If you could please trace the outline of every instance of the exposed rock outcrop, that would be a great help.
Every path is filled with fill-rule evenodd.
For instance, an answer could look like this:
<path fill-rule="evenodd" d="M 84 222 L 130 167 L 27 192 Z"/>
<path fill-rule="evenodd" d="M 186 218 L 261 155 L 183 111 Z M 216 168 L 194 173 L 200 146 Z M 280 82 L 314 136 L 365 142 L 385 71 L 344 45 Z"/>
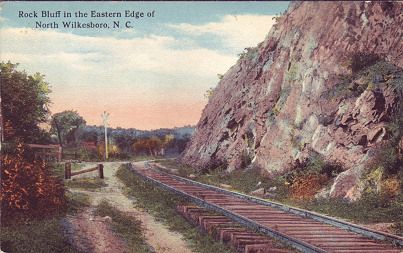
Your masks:
<path fill-rule="evenodd" d="M 403 17 L 401 10 L 403 6 L 401 2 L 388 3 L 376 2 L 306 2 L 291 4 L 288 10 L 270 31 L 266 39 L 255 48 L 247 49 L 236 64 L 227 72 L 219 83 L 203 112 L 195 133 L 182 157 L 182 162 L 201 167 L 208 167 L 224 164 L 231 170 L 245 167 L 252 163 L 270 173 L 283 171 L 296 161 L 304 160 L 312 150 L 323 155 L 326 159 L 339 161 L 347 170 L 338 176 L 330 192 L 332 196 L 353 198 L 358 195 L 356 182 L 363 170 L 355 167 L 362 166 L 368 158 L 368 151 L 375 147 L 377 143 L 387 139 L 388 134 L 385 127 L 396 108 L 401 105 L 401 90 L 396 88 L 396 84 L 402 86 L 403 48 L 402 37 Z"/>

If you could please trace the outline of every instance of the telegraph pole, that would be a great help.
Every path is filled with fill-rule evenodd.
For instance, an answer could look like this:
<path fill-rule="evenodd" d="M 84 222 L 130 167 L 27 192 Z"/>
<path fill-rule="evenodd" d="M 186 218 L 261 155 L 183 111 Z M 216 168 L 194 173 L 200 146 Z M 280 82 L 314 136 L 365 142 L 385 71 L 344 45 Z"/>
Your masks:
<path fill-rule="evenodd" d="M 108 158 L 108 149 L 107 132 L 108 123 L 107 121 L 109 117 L 109 112 L 108 114 L 105 110 L 101 116 L 102 117 L 105 131 L 105 160 L 109 159 Z"/>

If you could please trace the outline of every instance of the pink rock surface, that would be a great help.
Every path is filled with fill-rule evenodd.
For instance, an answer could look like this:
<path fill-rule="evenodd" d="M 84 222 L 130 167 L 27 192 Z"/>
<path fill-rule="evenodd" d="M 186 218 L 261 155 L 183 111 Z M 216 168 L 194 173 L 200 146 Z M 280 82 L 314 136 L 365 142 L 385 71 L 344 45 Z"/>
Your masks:
<path fill-rule="evenodd" d="M 352 56 L 358 52 L 377 55 L 400 68 L 403 67 L 403 45 L 401 41 L 403 24 L 402 3 L 328 2 L 304 2 L 291 4 L 288 10 L 270 31 L 264 41 L 255 48 L 249 50 L 234 66 L 229 69 L 217 86 L 208 104 L 204 109 L 195 134 L 182 156 L 182 163 L 204 167 L 226 164 L 229 170 L 243 168 L 250 163 L 268 172 L 283 171 L 293 162 L 308 156 L 308 151 L 313 150 L 323 155 L 326 159 L 340 161 L 347 170 L 363 165 L 368 158 L 367 152 L 387 136 L 384 126 L 392 112 L 401 101 L 399 95 L 388 83 L 395 76 L 385 75 L 370 81 L 376 86 L 367 88 L 357 97 L 347 97 L 331 93 L 335 86 L 340 85 L 340 76 L 352 75 L 348 64 Z M 354 191 L 354 180 L 362 169 L 358 169 L 345 174 L 337 180 L 331 195 L 351 197 Z M 358 87 L 367 81 L 361 77 L 350 82 Z"/>

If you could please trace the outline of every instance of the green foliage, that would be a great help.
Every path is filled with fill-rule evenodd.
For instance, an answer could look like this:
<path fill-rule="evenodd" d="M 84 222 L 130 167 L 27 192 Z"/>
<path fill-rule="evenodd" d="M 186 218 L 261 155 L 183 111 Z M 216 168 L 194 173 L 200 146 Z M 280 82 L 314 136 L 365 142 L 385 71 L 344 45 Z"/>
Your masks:
<path fill-rule="evenodd" d="M 70 188 L 77 188 L 91 190 L 98 189 L 107 186 L 103 179 L 97 178 L 72 178 L 71 180 L 65 181 L 65 185 Z"/>
<path fill-rule="evenodd" d="M 73 246 L 68 243 L 62 227 L 62 216 L 65 215 L 64 210 L 59 210 L 64 212 L 58 213 L 54 216 L 40 217 L 39 219 L 29 216 L 16 216 L 6 222 L 2 222 L 1 227 L 0 239 L 1 243 L 1 249 L 6 252 L 12 253 L 16 252 L 21 253 L 46 253 L 50 252 L 61 253 L 79 253 Z M 74 213 L 83 209 L 84 207 L 89 206 L 89 196 L 82 193 L 73 193 L 67 192 L 66 194 L 68 210 L 69 213 Z"/>
<path fill-rule="evenodd" d="M 103 217 L 108 216 L 112 218 L 112 229 L 123 237 L 127 241 L 129 248 L 130 252 L 135 253 L 140 253 L 155 252 L 146 244 L 145 240 L 141 221 L 132 216 L 127 215 L 111 205 L 107 201 L 103 200 L 97 207 L 95 214 Z"/>
<path fill-rule="evenodd" d="M 355 73 L 367 67 L 372 65 L 380 59 L 380 57 L 378 55 L 370 53 L 362 52 L 358 52 L 354 54 L 353 54 L 351 58 L 348 63 L 348 67 L 350 68 L 353 73 Z"/>
<path fill-rule="evenodd" d="M 402 236 L 403 234 L 403 221 L 398 221 L 394 223 L 391 228 L 395 231 L 393 232 L 396 233 L 398 235 Z"/>
<path fill-rule="evenodd" d="M 326 161 L 323 156 L 315 152 L 311 152 L 310 158 L 302 162 L 298 162 L 292 165 L 293 166 L 287 170 L 290 171 L 283 176 L 288 184 L 293 185 L 294 181 L 301 177 L 308 175 L 324 175 L 329 179 L 333 178 L 337 175 L 344 170 L 341 164 L 336 162 Z"/>
<path fill-rule="evenodd" d="M 384 222 L 391 222 L 398 223 L 403 220 L 403 195 L 400 195 L 394 198 L 390 198 L 378 193 L 367 193 L 358 201 L 351 203 L 346 201 L 334 199 L 318 199 L 307 202 L 296 202 L 292 203 L 304 208 L 332 216 L 338 217 L 354 221 L 355 222 L 369 223 Z"/>
<path fill-rule="evenodd" d="M 90 196 L 84 193 L 74 192 L 67 192 L 66 195 L 68 202 L 68 213 L 74 214 L 79 212 L 83 210 L 85 207 L 89 207 L 91 203 L 90 202 Z"/>
<path fill-rule="evenodd" d="M 1 105 L 3 117 L 3 123 L 6 128 L 5 133 L 5 141 L 14 141 L 19 138 L 26 142 L 36 142 L 41 141 L 39 136 L 45 139 L 47 138 L 46 134 L 38 127 L 39 124 L 46 122 L 49 114 L 48 107 L 50 103 L 49 95 L 50 91 L 49 84 L 44 80 L 44 76 L 39 73 L 32 75 L 25 74 L 25 71 L 17 71 L 18 64 L 0 62 Z"/>
<path fill-rule="evenodd" d="M 225 167 L 218 167 L 207 172 L 208 173 L 203 173 L 202 171 L 196 170 L 188 166 L 181 164 L 176 161 L 172 160 L 159 161 L 159 163 L 170 169 L 177 170 L 179 176 L 185 177 L 189 177 L 190 173 L 197 177 L 191 180 L 196 180 L 205 183 L 213 185 L 220 186 L 221 184 L 230 185 L 236 190 L 241 192 L 248 193 L 256 189 L 256 185 L 261 181 L 261 187 L 265 187 L 280 186 L 282 183 L 275 182 L 270 178 L 263 176 L 261 172 L 258 168 L 254 167 L 248 169 L 242 170 L 235 170 L 230 173 L 226 172 Z"/>
<path fill-rule="evenodd" d="M 155 136 L 151 136 L 153 137 L 140 139 L 133 144 L 133 148 L 136 153 L 147 153 L 151 156 L 157 156 L 161 150 L 164 146 L 164 142 L 159 138 Z"/>
<path fill-rule="evenodd" d="M 402 74 L 402 70 L 392 64 L 382 60 L 374 61 L 375 62 L 370 61 L 371 64 L 365 65 L 361 68 L 354 69 L 351 74 L 339 76 L 339 82 L 326 92 L 323 96 L 327 99 L 336 98 L 336 99 L 357 97 L 363 93 L 367 89 L 375 91 L 383 85 L 390 85 L 397 88 L 401 91 L 403 90 Z"/>
<path fill-rule="evenodd" d="M 215 88 L 211 87 L 206 91 L 205 92 L 204 96 L 206 99 L 210 99 L 212 96 L 214 92 Z"/>
<path fill-rule="evenodd" d="M 389 116 L 391 119 L 386 125 L 385 127 L 388 134 L 388 141 L 383 143 L 378 147 L 374 151 L 371 158 L 368 166 L 372 169 L 382 168 L 387 176 L 396 175 L 400 176 L 400 180 L 403 180 L 403 158 L 399 151 L 402 147 L 399 147 L 399 143 L 403 136 L 403 107 L 402 103 L 399 103 L 394 113 Z M 402 92 L 403 91 L 403 87 L 402 83 L 394 83 L 393 85 Z M 403 152 L 401 149 L 400 152 Z M 402 99 L 403 97 L 399 98 Z"/>
<path fill-rule="evenodd" d="M 2 226 L 0 236 L 1 246 L 1 250 L 10 253 L 59 253 L 78 253 L 78 251 L 74 249 L 72 245 L 68 244 L 67 239 L 64 235 L 60 221 L 57 217 L 52 219 L 42 220 L 33 220 L 7 227 Z"/>
<path fill-rule="evenodd" d="M 75 111 L 71 110 L 67 110 L 62 112 L 52 115 L 52 124 L 50 132 L 54 134 L 57 134 L 60 146 L 64 143 L 73 142 L 77 141 L 76 137 L 76 133 L 78 129 L 86 124 L 86 121 Z"/>
<path fill-rule="evenodd" d="M 322 199 L 301 200 L 290 197 L 290 183 L 296 178 L 300 178 L 307 175 L 326 175 L 333 177 L 342 170 L 341 165 L 326 162 L 319 154 L 313 154 L 311 159 L 305 163 L 302 169 L 292 170 L 284 175 L 272 175 L 270 178 L 262 176 L 259 170 L 255 168 L 249 170 L 243 171 L 238 170 L 231 173 L 225 173 L 224 169 L 212 171 L 208 174 L 198 174 L 196 170 L 171 160 L 162 161 L 163 165 L 171 169 L 178 169 L 178 174 L 182 176 L 187 176 L 191 173 L 197 175 L 194 180 L 218 186 L 222 184 L 232 185 L 233 190 L 248 193 L 256 188 L 256 183 L 261 182 L 260 187 L 267 189 L 274 186 L 277 190 L 269 191 L 270 198 L 292 206 L 296 206 L 302 208 L 336 217 L 347 219 L 356 222 L 368 223 L 375 222 L 391 222 L 395 224 L 392 227 L 396 233 L 402 235 L 403 205 L 403 196 L 401 193 L 397 195 L 391 195 L 386 192 L 366 192 L 361 199 L 353 203 L 339 199 Z"/>
<path fill-rule="evenodd" d="M 397 174 L 402 171 L 403 171 L 403 162 L 399 157 L 397 146 L 393 145 L 393 143 L 386 143 L 379 147 L 375 150 L 372 159 L 371 157 L 371 161 L 368 166 L 375 169 L 378 168 L 383 168 L 386 174 L 389 175 L 393 175 Z"/>
<path fill-rule="evenodd" d="M 128 153 L 132 150 L 132 145 L 136 140 L 136 138 L 126 134 L 121 133 L 116 135 L 113 137 L 115 143 L 121 151 Z"/>
<path fill-rule="evenodd" d="M 244 58 L 247 59 L 251 60 L 254 56 L 255 57 L 258 51 L 258 48 L 256 47 L 247 47 L 249 48 L 244 48 L 244 51 L 242 53 L 238 54 L 239 58 L 239 60 L 244 59 Z"/>
<path fill-rule="evenodd" d="M 176 212 L 176 206 L 183 203 L 184 200 L 176 195 L 156 187 L 140 178 L 133 173 L 124 164 L 117 172 L 117 176 L 127 187 L 127 193 L 131 196 L 135 197 L 137 205 L 146 210 L 159 220 L 165 223 L 170 229 L 180 233 L 189 241 L 190 241 L 192 249 L 196 252 L 205 253 L 217 252 L 226 253 L 235 253 L 235 251 L 220 243 L 216 242 L 209 235 L 201 233 Z"/>

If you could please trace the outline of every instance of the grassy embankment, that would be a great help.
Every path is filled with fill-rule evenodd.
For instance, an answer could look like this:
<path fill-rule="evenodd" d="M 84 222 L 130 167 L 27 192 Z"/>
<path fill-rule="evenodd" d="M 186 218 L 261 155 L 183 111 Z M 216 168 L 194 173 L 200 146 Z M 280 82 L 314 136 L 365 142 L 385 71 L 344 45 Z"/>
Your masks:
<path fill-rule="evenodd" d="M 95 214 L 102 217 L 108 216 L 112 218 L 112 229 L 118 234 L 126 240 L 128 247 L 131 253 L 145 253 L 154 252 L 152 248 L 146 244 L 142 227 L 142 223 L 134 217 L 128 215 L 120 211 L 116 208 L 112 206 L 106 201 L 102 201 L 97 207 Z"/>
<path fill-rule="evenodd" d="M 73 246 L 69 244 L 63 232 L 63 228 L 61 224 L 61 219 L 64 218 L 67 213 L 72 214 L 81 210 L 85 207 L 89 205 L 88 197 L 83 194 L 71 194 L 67 193 L 66 196 L 68 200 L 68 207 L 67 212 L 62 212 L 53 216 L 41 218 L 18 217 L 13 220 L 8 221 L 8 224 L 2 224 L 0 238 L 2 250 L 8 253 L 47 253 L 51 252 L 58 253 L 79 253 Z"/>
<path fill-rule="evenodd" d="M 381 193 L 365 193 L 361 199 L 352 203 L 346 201 L 334 199 L 297 199 L 293 197 L 290 191 L 290 187 L 287 182 L 286 176 L 282 176 L 275 179 L 270 179 L 262 176 L 256 169 L 252 169 L 244 171 L 235 171 L 229 174 L 222 169 L 213 170 L 208 173 L 200 173 L 188 166 L 183 165 L 173 160 L 166 160 L 159 163 L 168 168 L 177 170 L 177 174 L 184 177 L 189 177 L 192 173 L 194 176 L 193 180 L 213 185 L 220 186 L 223 184 L 232 186 L 232 190 L 248 194 L 248 193 L 261 187 L 268 189 L 275 187 L 275 190 L 269 192 L 267 199 L 280 202 L 289 205 L 325 214 L 330 216 L 337 217 L 358 223 L 375 223 L 382 222 L 393 223 L 392 228 L 396 234 L 402 235 L 403 231 L 402 223 L 403 219 L 403 193 L 393 197 L 385 196 Z M 258 182 L 262 183 L 257 187 Z"/>
<path fill-rule="evenodd" d="M 73 193 L 66 191 L 67 205 L 67 210 L 61 212 L 57 214 L 40 218 L 26 217 L 16 217 L 5 224 L 2 224 L 0 238 L 2 250 L 9 253 L 50 253 L 81 253 L 70 244 L 64 234 L 61 221 L 67 214 L 74 215 L 81 211 L 85 208 L 90 206 L 90 200 L 88 195 L 81 193 Z M 96 210 L 96 214 L 100 216 L 110 216 L 112 219 L 112 229 L 123 238 L 134 252 L 139 253 L 152 252 L 145 243 L 140 221 L 121 212 L 104 201 L 100 203 Z M 83 178 L 74 180 L 64 181 L 66 188 L 78 188 L 86 190 L 97 190 L 107 185 L 102 180 L 94 178 Z M 54 176 L 60 179 L 64 178 L 64 167 L 61 163 L 57 165 L 52 165 L 48 167 Z M 72 169 L 77 170 L 81 169 L 83 165 L 74 165 Z"/>
<path fill-rule="evenodd" d="M 186 240 L 189 241 L 192 248 L 195 252 L 206 253 L 216 252 L 227 253 L 233 253 L 237 251 L 223 244 L 217 242 L 208 235 L 202 233 L 177 213 L 176 206 L 184 201 L 183 199 L 169 192 L 155 187 L 149 183 L 146 182 L 128 170 L 127 165 L 123 165 L 117 172 L 117 177 L 127 186 L 126 193 L 136 199 L 136 205 L 141 208 L 143 208 L 160 221 L 166 224 L 172 231 L 176 231 L 183 235 Z"/>

